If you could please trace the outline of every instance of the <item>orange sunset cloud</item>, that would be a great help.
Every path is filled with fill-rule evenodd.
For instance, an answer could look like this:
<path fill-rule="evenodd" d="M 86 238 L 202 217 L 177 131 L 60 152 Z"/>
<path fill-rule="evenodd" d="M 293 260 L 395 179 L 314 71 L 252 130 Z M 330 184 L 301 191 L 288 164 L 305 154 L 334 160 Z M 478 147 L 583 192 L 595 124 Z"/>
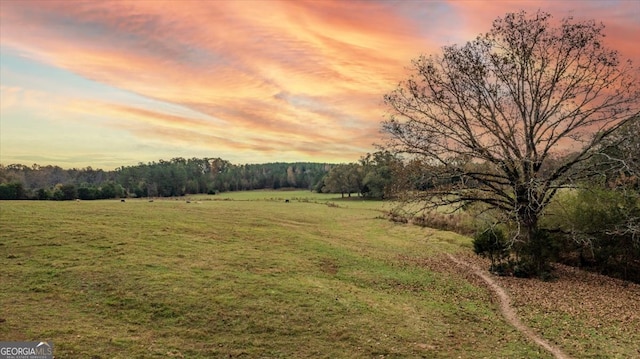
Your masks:
<path fill-rule="evenodd" d="M 385 111 L 381 98 L 406 76 L 410 60 L 422 53 L 437 53 L 441 46 L 468 40 L 489 29 L 493 20 L 508 11 L 544 9 L 558 19 L 570 15 L 581 18 L 592 18 L 605 23 L 610 46 L 619 50 L 623 57 L 640 61 L 640 47 L 635 45 L 640 27 L 638 2 L 616 1 L 605 7 L 596 2 L 514 1 L 479 2 L 473 1 L 22 1 L 3 1 L 0 6 L 0 44 L 2 55 L 2 128 L 1 163 L 37 162 L 45 153 L 69 166 L 110 167 L 118 159 L 128 164 L 177 156 L 196 157 L 222 157 L 236 163 L 287 161 L 350 162 L 375 149 L 373 144 L 380 141 L 378 130 Z M 16 92 L 18 88 L 27 93 L 51 94 L 40 101 L 30 101 Z M 92 141 L 75 140 L 84 131 L 89 131 Z"/>

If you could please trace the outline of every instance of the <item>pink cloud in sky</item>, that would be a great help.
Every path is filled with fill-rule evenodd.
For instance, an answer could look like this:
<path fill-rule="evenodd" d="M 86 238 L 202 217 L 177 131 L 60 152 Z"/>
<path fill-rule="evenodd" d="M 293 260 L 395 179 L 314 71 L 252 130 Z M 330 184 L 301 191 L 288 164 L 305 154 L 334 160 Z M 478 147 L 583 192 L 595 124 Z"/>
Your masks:
<path fill-rule="evenodd" d="M 533 13 L 539 10 L 551 13 L 554 21 L 558 22 L 565 17 L 572 17 L 576 20 L 593 20 L 604 23 L 608 45 L 621 53 L 624 58 L 633 59 L 636 64 L 640 64 L 640 47 L 638 43 L 640 28 L 640 2 L 633 0 L 589 1 L 517 0 L 475 1 L 471 0 L 450 0 L 449 2 L 456 13 L 458 13 L 464 18 L 465 30 L 470 35 L 478 33 L 479 28 L 481 33 L 488 31 L 493 19 L 504 16 L 508 8 L 510 12 L 522 10 Z"/>
<path fill-rule="evenodd" d="M 379 142 L 378 129 L 384 113 L 381 97 L 406 76 L 410 60 L 422 53 L 434 53 L 452 41 L 469 40 L 490 28 L 492 20 L 508 11 L 544 9 L 559 19 L 567 15 L 599 19 L 606 23 L 611 46 L 640 63 L 640 47 L 636 46 L 640 25 L 638 3 L 633 1 L 616 1 L 614 6 L 602 6 L 600 2 L 511 1 L 227 1 L 2 1 L 0 15 L 0 43 L 4 51 L 71 72 L 87 79 L 164 103 L 183 107 L 202 116 L 197 117 L 173 114 L 133 102 L 110 103 L 104 99 L 67 101 L 81 106 L 67 111 L 91 118 L 91 110 L 101 119 L 112 117 L 112 121 L 99 121 L 100 131 L 116 130 L 127 132 L 143 144 L 149 141 L 170 143 L 175 146 L 193 146 L 209 155 L 234 154 L 231 159 L 240 163 L 294 160 L 339 162 L 356 160 Z M 144 153 L 141 161 L 161 158 L 160 153 Z M 10 155 L 12 148 L 3 148 L 2 163 Z M 3 113 L 3 122 L 20 120 Z M 15 85 L 2 83 L 8 89 Z"/>

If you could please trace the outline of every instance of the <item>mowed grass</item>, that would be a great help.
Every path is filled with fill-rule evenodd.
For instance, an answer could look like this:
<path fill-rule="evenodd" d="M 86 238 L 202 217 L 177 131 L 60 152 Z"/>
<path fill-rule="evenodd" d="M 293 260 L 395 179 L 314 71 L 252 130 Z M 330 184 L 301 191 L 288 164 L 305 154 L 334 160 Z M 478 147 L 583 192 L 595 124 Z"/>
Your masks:
<path fill-rule="evenodd" d="M 0 340 L 52 340 L 57 358 L 209 358 L 222 357 L 343 358 L 400 357 L 455 358 L 549 358 L 502 319 L 488 292 L 455 275 L 429 271 L 402 258 L 419 259 L 470 247 L 469 239 L 449 233 L 396 224 L 382 218 L 379 202 L 337 201 L 330 197 L 297 198 L 286 204 L 280 198 L 295 198 L 286 192 L 244 193 L 224 198 L 216 196 L 194 198 L 189 204 L 184 200 L 146 200 L 66 202 L 0 201 Z"/>

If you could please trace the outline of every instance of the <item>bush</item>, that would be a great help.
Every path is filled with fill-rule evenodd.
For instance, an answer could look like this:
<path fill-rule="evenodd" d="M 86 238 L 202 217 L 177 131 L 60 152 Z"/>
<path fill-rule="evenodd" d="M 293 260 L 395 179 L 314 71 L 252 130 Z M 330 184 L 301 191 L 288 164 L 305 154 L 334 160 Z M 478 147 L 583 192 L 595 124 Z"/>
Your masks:
<path fill-rule="evenodd" d="M 98 188 L 94 187 L 81 187 L 77 189 L 78 198 L 82 200 L 94 200 L 98 198 L 99 196 L 100 191 Z"/>
<path fill-rule="evenodd" d="M 532 277 L 535 272 L 533 268 L 528 262 L 524 261 L 519 261 L 521 262 L 514 263 L 512 264 L 513 274 L 515 277 L 520 278 L 528 278 Z"/>
<path fill-rule="evenodd" d="M 532 236 L 529 241 L 520 245 L 517 249 L 521 258 L 520 263 L 525 268 L 528 273 L 527 277 L 535 276 L 541 276 L 546 272 L 550 272 L 551 270 L 550 263 L 557 259 L 560 246 L 557 239 L 550 235 L 550 233 L 545 229 L 537 229 L 531 234 Z"/>
<path fill-rule="evenodd" d="M 52 199 L 60 201 L 67 200 L 72 200 L 77 199 L 78 192 L 76 187 L 72 184 L 56 185 L 51 196 Z"/>
<path fill-rule="evenodd" d="M 27 198 L 25 190 L 23 184 L 19 182 L 9 183 L 0 184 L 0 200 L 18 200 Z"/>
<path fill-rule="evenodd" d="M 442 230 L 455 232 L 464 235 L 470 235 L 474 233 L 474 231 L 468 220 L 468 215 L 463 212 L 450 213 L 426 212 L 411 219 L 412 224 L 423 227 L 427 227 Z"/>
<path fill-rule="evenodd" d="M 474 252 L 479 255 L 490 259 L 491 263 L 490 271 L 494 272 L 501 275 L 506 275 L 509 271 L 507 264 L 501 262 L 509 256 L 509 248 L 505 233 L 502 229 L 495 226 L 491 226 L 483 229 L 474 235 L 473 244 Z"/>
<path fill-rule="evenodd" d="M 560 198 L 554 205 L 551 218 L 546 225 L 559 233 L 555 242 L 562 246 L 557 260 L 570 265 L 575 265 L 595 270 L 603 274 L 636 282 L 640 282 L 640 234 L 637 229 L 640 222 L 640 196 L 637 191 L 629 190 L 615 190 L 600 188 L 575 191 Z"/>
<path fill-rule="evenodd" d="M 36 196 L 38 200 L 47 200 L 51 199 L 52 195 L 50 191 L 49 190 L 44 188 L 41 188 L 36 191 Z"/>

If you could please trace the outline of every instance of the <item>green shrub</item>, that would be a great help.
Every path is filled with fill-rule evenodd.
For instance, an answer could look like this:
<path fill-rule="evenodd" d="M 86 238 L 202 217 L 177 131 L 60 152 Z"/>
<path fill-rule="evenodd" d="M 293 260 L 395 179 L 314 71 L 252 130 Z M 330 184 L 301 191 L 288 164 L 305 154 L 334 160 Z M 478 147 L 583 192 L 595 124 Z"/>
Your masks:
<path fill-rule="evenodd" d="M 629 190 L 616 190 L 601 188 L 592 188 L 563 194 L 552 207 L 545 225 L 560 234 L 556 236 L 555 243 L 561 246 L 558 257 L 559 261 L 564 263 L 593 269 L 603 274 L 624 279 L 640 282 L 640 236 L 637 229 L 640 222 L 640 196 L 637 191 Z"/>
<path fill-rule="evenodd" d="M 0 184 L 0 200 L 18 200 L 27 198 L 26 192 L 22 183 L 18 182 L 12 183 L 6 183 Z"/>
<path fill-rule="evenodd" d="M 551 272 L 550 262 L 557 260 L 560 245 L 556 237 L 551 236 L 547 229 L 538 229 L 531 232 L 531 237 L 526 243 L 522 243 L 518 248 L 518 252 L 520 259 L 520 263 L 528 273 L 527 277 L 537 276 L 540 277 L 546 272 Z"/>
<path fill-rule="evenodd" d="M 509 256 L 509 246 L 504 232 L 502 229 L 495 226 L 491 226 L 483 229 L 474 235 L 473 244 L 474 252 L 479 255 L 490 259 L 491 263 L 490 270 L 498 274 L 505 275 L 509 273 L 508 266 L 501 262 Z"/>
<path fill-rule="evenodd" d="M 528 278 L 532 277 L 535 272 L 532 266 L 529 262 L 525 261 L 520 261 L 516 263 L 512 263 L 513 273 L 514 276 L 520 278 Z"/>

